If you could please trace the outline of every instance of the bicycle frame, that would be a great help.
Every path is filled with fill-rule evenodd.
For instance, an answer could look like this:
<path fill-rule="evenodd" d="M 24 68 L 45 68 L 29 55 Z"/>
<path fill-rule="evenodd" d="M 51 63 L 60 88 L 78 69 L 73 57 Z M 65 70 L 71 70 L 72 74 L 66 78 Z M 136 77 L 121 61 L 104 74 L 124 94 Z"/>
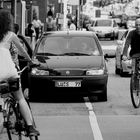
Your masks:
<path fill-rule="evenodd" d="M 9 140 L 13 140 L 11 135 L 12 135 L 10 131 L 12 129 L 16 130 L 15 131 L 14 135 L 18 135 L 18 139 L 21 140 L 22 135 L 26 137 L 29 137 L 29 139 L 31 140 L 36 139 L 34 140 L 38 140 L 38 137 L 37 136 L 31 137 L 30 138 L 27 130 L 27 125 L 20 112 L 19 107 L 18 101 L 15 101 L 17 100 L 13 97 L 12 90 L 11 92 L 3 93 L 1 91 L 0 95 L 3 100 L 3 106 L 0 107 L 0 110 L 3 114 L 3 125 L 5 129 L 6 127 L 7 131 L 7 132 Z M 13 127 L 9 126 L 11 125 L 11 122 L 9 118 L 10 118 L 10 114 L 11 116 L 14 112 L 15 118 L 14 126 Z M 28 67 L 24 67 L 19 73 L 20 74 Z M 35 125 L 34 119 L 32 114 L 33 121 L 33 125 Z M 30 109 L 32 108 L 30 107 L 28 99 L 26 99 L 28 103 Z M 9 85 L 7 85 L 8 81 L 6 84 L 5 88 L 6 87 Z M 12 112 L 9 111 L 13 110 L 12 111 Z M 8 86 L 10 87 L 10 85 Z M 18 84 L 17 86 L 19 86 Z M 8 89 L 10 89 L 9 87 Z M 6 91 L 8 91 L 7 89 Z"/>
<path fill-rule="evenodd" d="M 135 108 L 139 108 L 140 106 L 140 57 L 134 58 L 135 60 L 135 64 L 134 68 L 132 72 L 130 84 L 130 88 L 131 100 L 134 107 Z"/>

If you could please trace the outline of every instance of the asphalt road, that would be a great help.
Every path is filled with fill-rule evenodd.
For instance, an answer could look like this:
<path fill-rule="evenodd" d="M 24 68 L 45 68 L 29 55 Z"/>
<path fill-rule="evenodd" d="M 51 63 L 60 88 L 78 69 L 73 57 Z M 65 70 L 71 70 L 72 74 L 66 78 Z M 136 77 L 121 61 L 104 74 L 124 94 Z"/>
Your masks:
<path fill-rule="evenodd" d="M 119 75 L 115 75 L 115 59 L 110 59 L 107 63 L 108 68 L 109 72 L 108 89 L 108 102 L 99 102 L 96 97 L 87 97 L 69 96 L 65 97 L 59 96 L 55 96 L 47 98 L 45 102 L 31 103 L 31 105 L 37 126 L 41 133 L 40 140 L 99 140 L 139 140 L 140 134 L 140 109 L 134 109 L 131 102 L 129 90 L 129 85 L 130 77 L 120 77 Z M 112 53 L 115 49 L 114 42 L 110 41 L 102 41 L 103 45 L 103 49 L 107 50 L 107 45 L 112 46 Z M 2 140 L 7 140 L 6 133 L 1 133 L 0 138 Z"/>

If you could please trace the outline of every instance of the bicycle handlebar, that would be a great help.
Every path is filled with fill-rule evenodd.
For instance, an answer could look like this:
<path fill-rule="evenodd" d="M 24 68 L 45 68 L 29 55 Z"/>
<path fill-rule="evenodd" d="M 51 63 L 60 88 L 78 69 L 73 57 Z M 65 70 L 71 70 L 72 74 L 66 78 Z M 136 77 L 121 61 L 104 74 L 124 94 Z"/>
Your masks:
<path fill-rule="evenodd" d="M 41 64 L 29 63 L 31 64 L 27 65 L 20 70 L 18 72 L 19 76 L 20 75 L 28 68 L 32 68 L 41 66 L 39 65 Z"/>

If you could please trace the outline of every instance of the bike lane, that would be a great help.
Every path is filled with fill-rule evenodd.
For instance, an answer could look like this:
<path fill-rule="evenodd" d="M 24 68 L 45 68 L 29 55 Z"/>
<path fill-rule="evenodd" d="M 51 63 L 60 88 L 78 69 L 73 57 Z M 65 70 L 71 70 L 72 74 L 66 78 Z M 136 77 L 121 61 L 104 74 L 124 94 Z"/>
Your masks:
<path fill-rule="evenodd" d="M 51 140 L 72 140 L 86 140 L 84 139 L 91 140 L 102 140 L 102 138 L 99 129 L 96 117 L 93 111 L 92 105 L 88 103 L 86 103 L 87 109 L 87 113 L 83 115 L 62 115 L 54 116 L 38 115 L 34 114 L 35 120 L 37 127 L 37 128 L 40 132 L 41 135 L 40 135 L 39 139 L 44 140 L 48 139 Z M 0 120 L 2 123 L 2 115 L 1 113 Z M 1 140 L 5 140 L 2 136 Z M 6 134 L 7 133 L 3 134 L 6 135 Z M 2 127 L 2 124 L 1 125 Z"/>

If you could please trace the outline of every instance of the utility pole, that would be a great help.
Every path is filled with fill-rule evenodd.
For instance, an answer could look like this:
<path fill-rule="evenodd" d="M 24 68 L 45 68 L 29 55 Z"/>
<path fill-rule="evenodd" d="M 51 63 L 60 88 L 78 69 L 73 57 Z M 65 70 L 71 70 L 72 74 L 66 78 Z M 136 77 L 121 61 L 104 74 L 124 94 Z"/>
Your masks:
<path fill-rule="evenodd" d="M 63 0 L 64 4 L 64 19 L 63 26 L 63 30 L 66 30 L 67 28 L 67 12 L 68 14 L 67 9 L 67 4 L 68 0 Z"/>
<path fill-rule="evenodd" d="M 17 13 L 17 0 L 15 0 L 14 3 L 14 23 L 16 23 Z"/>
<path fill-rule="evenodd" d="M 78 16 L 79 22 L 78 21 L 79 25 L 79 27 L 80 25 L 83 30 L 83 0 L 79 0 L 79 16 L 78 14 L 79 18 Z M 81 26 L 81 24 L 82 24 L 82 25 Z"/>

